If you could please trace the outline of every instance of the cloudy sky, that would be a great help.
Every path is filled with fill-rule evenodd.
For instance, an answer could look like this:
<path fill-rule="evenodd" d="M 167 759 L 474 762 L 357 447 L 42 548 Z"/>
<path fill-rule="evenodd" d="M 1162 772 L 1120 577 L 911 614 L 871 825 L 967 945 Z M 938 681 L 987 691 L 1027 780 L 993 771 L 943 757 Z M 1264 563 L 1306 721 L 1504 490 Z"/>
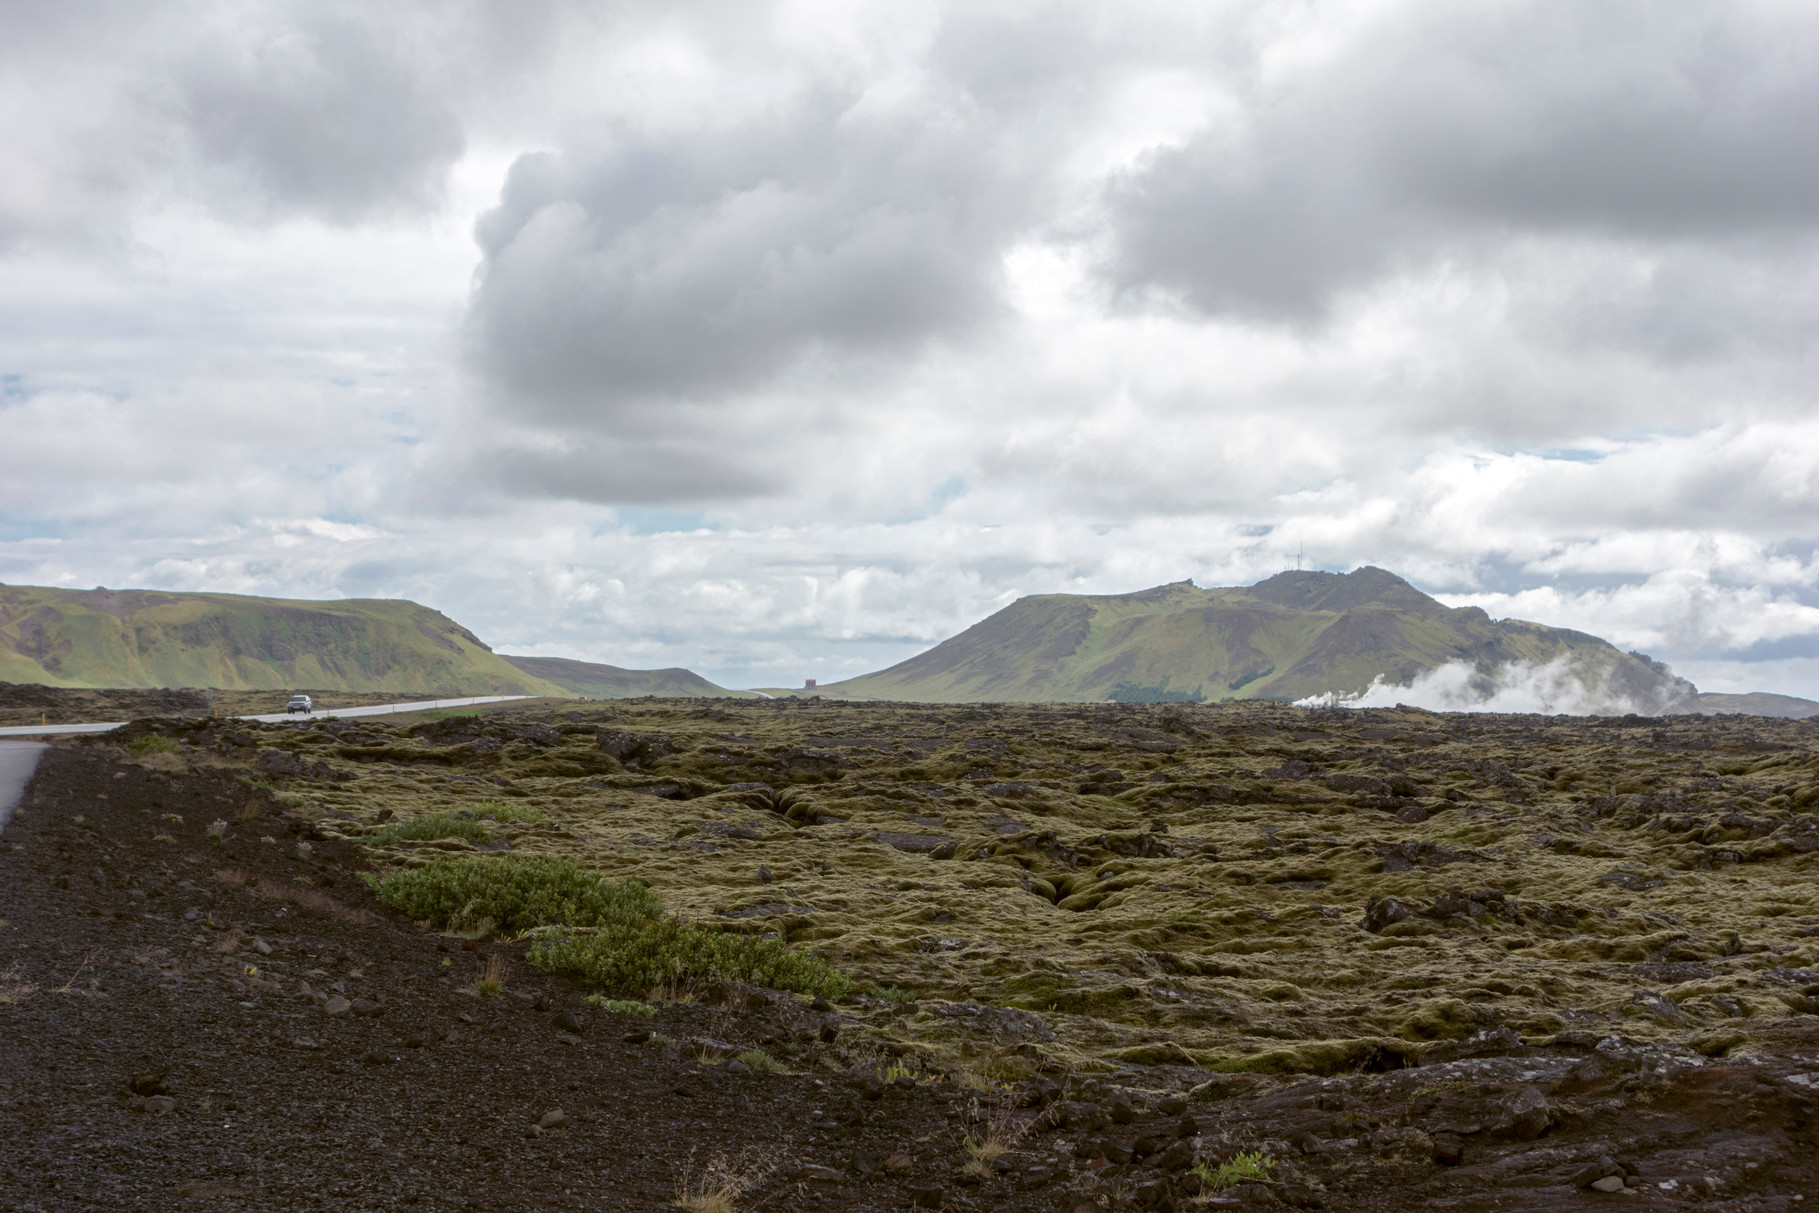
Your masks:
<path fill-rule="evenodd" d="M 829 680 L 899 660 L 1025 593 L 1247 583 L 1286 567 L 1384 565 L 1450 602 L 1592 631 L 1664 659 L 1705 688 L 1819 695 L 1819 12 L 1810 0 L 1110 3 L 659 3 L 10 0 L 0 23 L 0 582 L 413 598 L 447 611 L 504 651 L 692 668 L 735 686 Z"/>

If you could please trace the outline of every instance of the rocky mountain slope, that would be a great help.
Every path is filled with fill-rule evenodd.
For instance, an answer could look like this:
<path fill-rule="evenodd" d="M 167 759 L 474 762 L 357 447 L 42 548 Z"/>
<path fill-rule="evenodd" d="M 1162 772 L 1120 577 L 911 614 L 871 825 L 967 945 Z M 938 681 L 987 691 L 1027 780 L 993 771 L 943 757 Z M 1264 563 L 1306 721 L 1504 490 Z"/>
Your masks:
<path fill-rule="evenodd" d="M 296 601 L 218 594 L 0 586 L 0 682 L 69 687 L 211 687 L 225 689 L 317 688 L 346 691 L 400 690 L 441 694 L 565 694 L 564 690 L 505 661 L 464 627 L 433 609 L 405 600 Z"/>
<path fill-rule="evenodd" d="M 929 702 L 1036 701 L 1215 701 L 1257 698 L 1284 700 L 1363 693 L 1377 680 L 1395 687 L 1448 664 L 1465 663 L 1490 693 L 1502 670 L 1560 668 L 1613 710 L 1656 714 L 1699 710 L 1696 688 L 1641 654 L 1625 653 L 1593 635 L 1516 620 L 1494 620 L 1479 607 L 1449 608 L 1385 570 L 1367 566 L 1351 573 L 1286 572 L 1249 587 L 1198 588 L 1188 581 L 1123 595 L 1040 595 L 1023 598 L 931 650 L 885 670 L 821 688 L 825 696 Z"/>

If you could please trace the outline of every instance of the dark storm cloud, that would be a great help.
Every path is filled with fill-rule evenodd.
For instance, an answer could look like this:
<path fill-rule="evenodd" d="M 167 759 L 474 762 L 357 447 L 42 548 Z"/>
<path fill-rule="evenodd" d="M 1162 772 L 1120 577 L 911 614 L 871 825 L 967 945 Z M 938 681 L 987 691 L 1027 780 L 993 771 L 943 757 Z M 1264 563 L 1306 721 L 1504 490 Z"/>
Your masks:
<path fill-rule="evenodd" d="M 806 357 L 904 353 L 990 320 L 995 307 L 998 244 L 1016 208 L 992 162 L 990 143 L 962 111 L 878 115 L 849 97 L 820 93 L 793 107 L 721 130 L 659 135 L 625 134 L 605 150 L 526 155 L 513 168 L 498 207 L 477 225 L 484 263 L 470 318 L 478 363 L 497 385 L 556 413 L 646 399 L 700 399 L 752 385 Z"/>
<path fill-rule="evenodd" d="M 1809 234 L 1819 213 L 1819 24 L 1811 13 L 1730 6 L 1554 3 L 1443 10 L 1413 5 L 1405 16 L 1366 28 L 1333 58 L 1289 67 L 1256 65 L 1234 81 L 1239 115 L 1151 158 L 1111 187 L 1112 254 L 1105 272 L 1119 287 L 1140 292 L 1160 288 L 1202 311 L 1304 319 L 1320 315 L 1338 291 L 1449 256 L 1473 258 L 1481 246 L 1531 234 L 1579 234 L 1646 245 L 1725 241 L 1775 234 Z"/>

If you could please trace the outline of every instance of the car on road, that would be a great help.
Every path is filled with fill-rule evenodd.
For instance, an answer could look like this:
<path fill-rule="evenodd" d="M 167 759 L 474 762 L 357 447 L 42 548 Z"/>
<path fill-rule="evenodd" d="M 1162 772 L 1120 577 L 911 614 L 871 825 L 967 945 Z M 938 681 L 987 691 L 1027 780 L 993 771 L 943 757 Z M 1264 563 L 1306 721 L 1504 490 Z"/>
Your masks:
<path fill-rule="evenodd" d="M 294 695 L 289 700 L 286 707 L 287 714 L 299 712 L 310 714 L 313 709 L 312 699 L 306 695 Z"/>

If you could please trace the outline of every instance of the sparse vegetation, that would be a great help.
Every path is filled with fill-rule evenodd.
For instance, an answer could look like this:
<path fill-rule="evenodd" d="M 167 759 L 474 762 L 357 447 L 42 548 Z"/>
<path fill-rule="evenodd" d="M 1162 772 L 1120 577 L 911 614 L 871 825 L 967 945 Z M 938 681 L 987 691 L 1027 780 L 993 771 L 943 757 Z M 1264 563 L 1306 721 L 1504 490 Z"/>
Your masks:
<path fill-rule="evenodd" d="M 1216 1191 L 1246 1183 L 1267 1183 L 1276 1164 L 1274 1159 L 1260 1152 L 1241 1152 L 1230 1160 L 1215 1167 L 1207 1164 L 1196 1167 L 1193 1173 L 1199 1177 L 1206 1189 Z"/>
<path fill-rule="evenodd" d="M 143 756 L 159 754 L 175 754 L 180 748 L 180 744 L 173 738 L 157 734 L 148 734 L 138 738 L 130 744 L 130 749 L 136 754 Z"/>
<path fill-rule="evenodd" d="M 497 953 L 488 955 L 482 975 L 477 979 L 474 986 L 476 993 L 482 996 L 497 996 L 504 991 L 504 964 L 502 959 Z"/>
<path fill-rule="evenodd" d="M 789 1072 L 785 1066 L 769 1053 L 758 1049 L 743 1051 L 736 1058 L 754 1072 L 769 1074 L 785 1074 Z"/>
<path fill-rule="evenodd" d="M 642 1016 L 654 1016 L 657 1012 L 657 1008 L 649 1003 L 637 1000 L 609 998 L 596 992 L 586 996 L 584 1001 L 589 1005 L 608 1013 Z"/>
<path fill-rule="evenodd" d="M 974 1133 L 968 1136 L 963 1143 L 965 1151 L 970 1157 L 968 1169 L 979 1175 L 990 1174 L 993 1163 L 1017 1144 L 1028 1131 L 1030 1123 L 1021 1119 L 1009 1108 L 995 1105 L 982 1110 L 982 1117 Z"/>
<path fill-rule="evenodd" d="M 677 1195 L 673 1206 L 689 1213 L 735 1213 L 740 1198 L 767 1180 L 776 1168 L 775 1162 L 749 1153 L 733 1158 L 721 1155 L 697 1169 L 694 1153 L 693 1149 L 679 1170 Z"/>

